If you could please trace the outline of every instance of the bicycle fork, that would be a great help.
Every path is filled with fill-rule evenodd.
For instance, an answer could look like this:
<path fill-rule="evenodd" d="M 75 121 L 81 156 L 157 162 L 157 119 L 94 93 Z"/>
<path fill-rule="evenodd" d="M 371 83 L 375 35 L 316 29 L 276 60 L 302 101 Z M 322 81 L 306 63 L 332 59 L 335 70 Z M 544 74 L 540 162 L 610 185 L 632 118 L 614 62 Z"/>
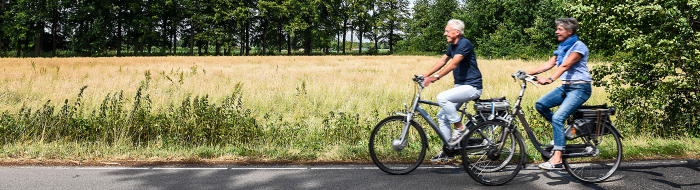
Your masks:
<path fill-rule="evenodd" d="M 403 129 L 399 138 L 392 141 L 392 148 L 396 151 L 400 151 L 404 148 L 406 147 L 407 143 L 406 137 L 410 126 L 412 121 L 411 121 L 414 114 L 415 114 L 418 103 L 422 89 L 420 89 L 416 96 L 416 97 L 412 104 L 410 111 L 407 108 L 406 102 L 405 104 L 404 102 L 404 107 L 407 113 L 403 114 L 399 113 L 396 113 L 400 115 L 405 115 L 406 120 L 405 120 Z"/>

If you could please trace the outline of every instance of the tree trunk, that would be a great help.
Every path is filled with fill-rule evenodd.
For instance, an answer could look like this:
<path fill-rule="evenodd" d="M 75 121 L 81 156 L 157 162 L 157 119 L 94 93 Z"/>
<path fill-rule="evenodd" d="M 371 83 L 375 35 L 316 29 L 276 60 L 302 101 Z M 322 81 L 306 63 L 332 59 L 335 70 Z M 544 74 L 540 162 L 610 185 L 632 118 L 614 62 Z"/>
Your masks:
<path fill-rule="evenodd" d="M 219 40 L 215 41 L 215 56 L 219 56 L 220 50 L 220 43 L 217 41 Z"/>
<path fill-rule="evenodd" d="M 292 40 L 290 36 L 290 34 L 288 31 L 286 36 L 287 38 L 287 55 L 291 55 L 292 51 L 291 47 L 292 43 L 291 44 Z"/>
<path fill-rule="evenodd" d="M 249 55 L 250 47 L 250 39 L 249 41 L 250 35 L 249 24 L 247 21 L 245 24 L 245 55 L 247 56 Z"/>
<path fill-rule="evenodd" d="M 56 8 L 55 7 L 52 11 L 53 18 L 52 21 L 52 30 L 51 28 L 52 34 L 52 57 L 56 57 L 56 37 L 57 39 L 56 32 L 56 27 L 58 24 L 58 12 Z M 0 42 L 0 51 L 1 49 L 2 44 Z M 4 4 L 4 0 L 2 0 L 3 2 Z M 1 34 L 0 36 L 2 36 Z"/>
<path fill-rule="evenodd" d="M 160 35 L 162 38 L 160 41 L 159 45 L 161 48 L 161 52 L 166 53 L 169 51 L 169 36 L 167 30 L 168 32 L 168 22 L 166 21 L 165 20 L 162 24 L 161 28 Z"/>
<path fill-rule="evenodd" d="M 177 31 L 177 27 L 173 27 L 172 40 L 173 43 L 172 44 L 171 54 L 177 54 L 177 42 L 176 37 Z"/>
<path fill-rule="evenodd" d="M 30 37 L 28 36 L 32 36 L 28 34 L 30 33 L 28 31 L 24 41 L 25 43 L 24 47 L 27 53 L 31 52 L 31 48 L 29 46 L 30 41 Z"/>
<path fill-rule="evenodd" d="M 262 24 L 262 50 L 263 54 L 266 54 L 267 52 L 267 21 L 263 20 Z"/>
<path fill-rule="evenodd" d="M 123 37 L 122 36 L 122 27 L 121 23 L 118 22 L 117 25 L 118 25 L 117 44 L 117 57 L 120 57 L 121 55 L 121 49 Z"/>
<path fill-rule="evenodd" d="M 292 36 L 292 50 L 296 51 L 298 48 L 297 49 L 297 44 L 299 36 L 299 35 L 294 34 L 296 35 Z"/>
<path fill-rule="evenodd" d="M 281 49 L 282 51 L 281 44 L 282 46 L 280 36 L 282 36 L 282 28 L 281 23 L 280 21 L 278 27 L 277 40 L 278 54 L 281 54 Z"/>
<path fill-rule="evenodd" d="M 43 27 L 38 27 L 41 28 L 39 32 L 40 33 L 35 36 L 34 49 L 34 57 L 38 57 L 41 56 L 42 50 L 42 45 L 43 31 Z"/>
<path fill-rule="evenodd" d="M 363 37 L 362 36 L 363 33 L 363 30 L 362 29 L 358 29 L 359 46 L 359 55 L 362 55 Z"/>
<path fill-rule="evenodd" d="M 351 30 L 350 28 L 351 32 L 350 46 L 349 49 L 350 47 L 350 52 L 352 53 L 354 41 L 353 38 L 354 40 L 354 26 L 351 26 Z"/>
<path fill-rule="evenodd" d="M 388 38 L 390 39 L 388 39 L 389 45 L 389 50 L 390 54 L 393 54 L 393 38 L 394 32 L 393 34 L 394 30 L 393 32 L 394 28 L 394 24 L 392 20 L 389 25 L 389 34 Z"/>
<path fill-rule="evenodd" d="M 191 32 L 190 35 L 191 33 L 190 45 L 191 49 L 190 50 L 190 55 L 194 55 L 194 51 L 195 43 L 194 45 L 195 33 L 194 26 L 191 20 L 190 19 L 191 23 L 190 32 Z"/>
<path fill-rule="evenodd" d="M 0 57 L 2 57 L 3 53 L 3 42 L 2 38 L 4 35 L 4 34 L 3 30 L 0 30 Z M 4 13 L 6 1 L 4 0 L 0 0 L 0 13 Z M 4 25 L 4 20 L 0 20 L 0 24 Z M 8 49 L 10 49 L 9 47 Z"/>
<path fill-rule="evenodd" d="M 245 41 L 244 43 L 245 33 L 242 29 L 239 34 L 241 39 L 240 42 L 239 52 L 239 56 L 243 56 L 244 55 Z"/>
<path fill-rule="evenodd" d="M 303 43 L 304 49 L 304 54 L 307 55 L 311 55 L 312 49 L 312 33 L 310 28 L 307 28 L 304 32 L 304 45 Z"/>
<path fill-rule="evenodd" d="M 139 53 L 141 49 L 140 48 L 140 44 L 139 40 L 140 38 L 139 34 L 135 34 L 134 38 L 133 39 L 133 44 L 134 42 L 133 48 L 134 48 L 133 52 L 133 56 L 138 56 L 138 52 Z"/>
<path fill-rule="evenodd" d="M 347 53 L 345 52 L 346 46 L 346 40 L 347 24 L 347 19 L 344 19 L 343 24 L 343 32 L 342 36 L 343 40 L 342 47 L 342 54 L 343 54 Z"/>
<path fill-rule="evenodd" d="M 17 42 L 17 46 L 16 57 L 18 57 L 18 59 L 21 55 L 22 47 L 21 42 L 22 42 L 21 38 L 18 37 Z"/>
<path fill-rule="evenodd" d="M 3 56 L 3 42 L 2 40 L 3 32 L 4 31 L 0 30 L 0 58 L 4 57 Z M 0 24 L 2 24 L 1 22 Z"/>
<path fill-rule="evenodd" d="M 202 48 L 203 50 L 202 45 L 202 44 L 199 40 L 198 43 L 199 41 L 198 48 L 198 55 L 200 55 L 201 57 L 202 53 Z"/>
<path fill-rule="evenodd" d="M 374 41 L 374 47 L 376 51 L 377 49 L 377 54 L 378 52 L 378 35 L 377 37 L 376 32 L 375 30 Z"/>
<path fill-rule="evenodd" d="M 32 36 L 28 34 L 30 33 L 27 33 L 26 38 L 25 36 L 24 43 L 25 43 L 23 49 L 24 47 L 24 51 L 28 52 L 27 53 L 31 52 L 31 48 L 29 47 L 30 37 L 28 36 Z"/>

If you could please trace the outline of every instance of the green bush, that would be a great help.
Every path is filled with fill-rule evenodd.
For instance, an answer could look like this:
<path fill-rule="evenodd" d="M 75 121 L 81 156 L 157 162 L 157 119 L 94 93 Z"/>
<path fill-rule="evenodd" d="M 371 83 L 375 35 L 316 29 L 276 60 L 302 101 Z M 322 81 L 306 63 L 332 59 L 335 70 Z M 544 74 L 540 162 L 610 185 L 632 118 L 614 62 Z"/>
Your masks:
<path fill-rule="evenodd" d="M 650 0 L 620 1 L 599 1 L 579 0 L 574 3 L 572 10 L 581 23 L 581 32 L 587 41 L 592 52 L 600 52 L 612 56 L 611 64 L 594 67 L 592 74 L 596 85 L 605 86 L 612 104 L 618 107 L 617 126 L 638 133 L 648 133 L 663 136 L 700 136 L 700 50 L 700 24 L 700 3 L 695 0 L 654 1 Z"/>

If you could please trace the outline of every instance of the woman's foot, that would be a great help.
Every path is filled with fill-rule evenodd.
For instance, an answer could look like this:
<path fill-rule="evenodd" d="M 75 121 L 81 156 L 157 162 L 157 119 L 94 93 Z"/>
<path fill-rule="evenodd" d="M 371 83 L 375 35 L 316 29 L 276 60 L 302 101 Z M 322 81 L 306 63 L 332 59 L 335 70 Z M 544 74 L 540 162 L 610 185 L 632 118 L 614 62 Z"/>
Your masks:
<path fill-rule="evenodd" d="M 540 164 L 539 163 L 539 168 L 545 170 L 560 170 L 565 168 L 561 162 L 557 164 L 553 164 L 548 161 Z"/>
<path fill-rule="evenodd" d="M 563 166 L 561 157 L 562 151 L 558 150 L 555 150 L 550 159 L 546 162 L 539 164 L 539 168 L 543 169 L 544 170 L 559 170 L 564 169 L 564 166 Z"/>

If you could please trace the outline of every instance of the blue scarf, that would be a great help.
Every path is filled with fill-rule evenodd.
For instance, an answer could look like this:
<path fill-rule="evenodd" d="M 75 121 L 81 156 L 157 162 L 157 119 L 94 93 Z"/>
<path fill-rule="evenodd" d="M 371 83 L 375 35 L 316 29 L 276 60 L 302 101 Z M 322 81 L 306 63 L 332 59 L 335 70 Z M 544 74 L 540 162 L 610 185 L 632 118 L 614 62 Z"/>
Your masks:
<path fill-rule="evenodd" d="M 561 42 L 558 46 L 557 50 L 553 52 L 553 55 L 556 56 L 556 64 L 557 66 L 562 64 L 564 56 L 565 56 L 566 52 L 578 41 L 579 41 L 578 36 L 575 34 L 568 38 L 563 42 Z"/>

